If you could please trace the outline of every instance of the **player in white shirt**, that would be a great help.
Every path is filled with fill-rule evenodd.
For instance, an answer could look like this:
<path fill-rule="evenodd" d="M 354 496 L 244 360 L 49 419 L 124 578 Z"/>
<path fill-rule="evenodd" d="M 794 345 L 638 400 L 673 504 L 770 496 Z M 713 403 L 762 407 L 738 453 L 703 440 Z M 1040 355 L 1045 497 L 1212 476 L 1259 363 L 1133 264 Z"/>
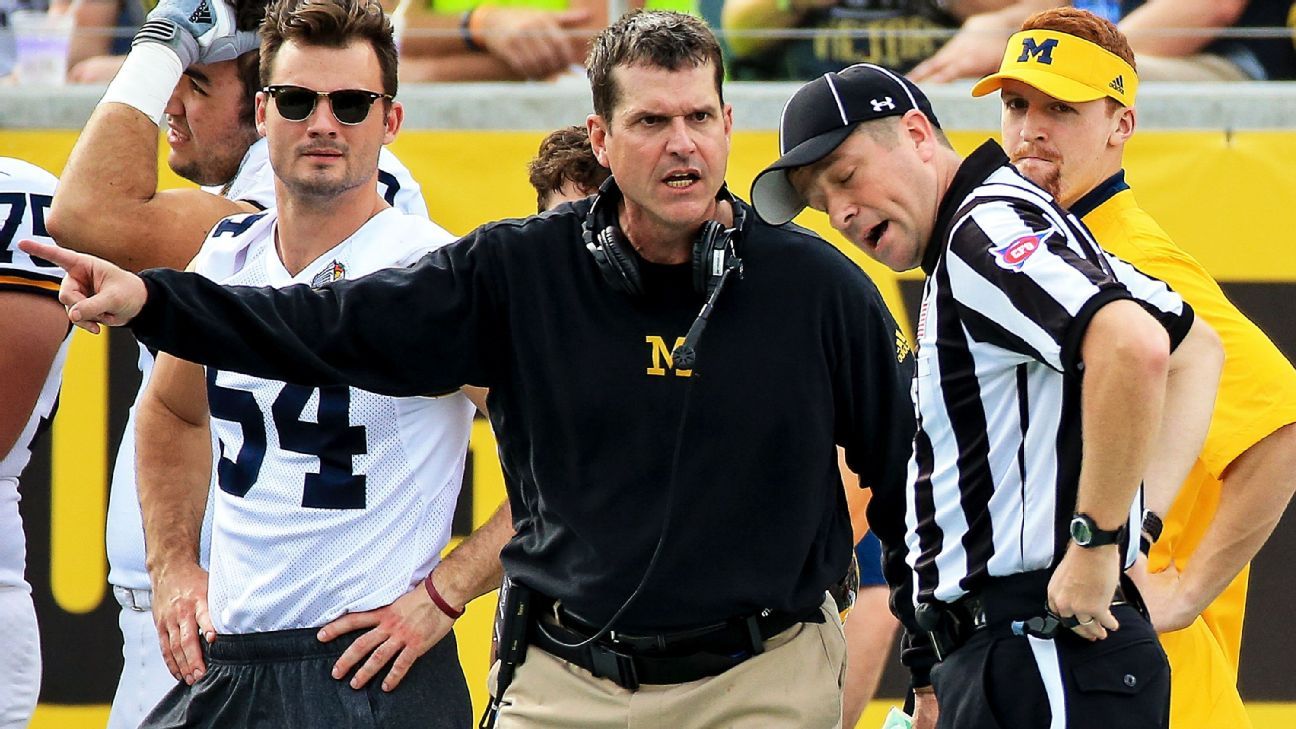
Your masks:
<path fill-rule="evenodd" d="M 274 180 L 267 143 L 255 129 L 252 103 L 259 81 L 255 39 L 244 33 L 231 40 L 231 7 L 216 2 L 209 28 L 221 28 L 200 41 L 200 57 L 160 75 L 156 56 L 177 50 L 154 41 L 155 35 L 141 32 L 130 62 L 91 117 L 72 154 L 50 216 L 50 226 L 62 245 L 104 256 L 134 270 L 155 267 L 184 267 L 199 249 L 207 232 L 225 216 L 274 206 Z M 147 566 L 135 474 L 135 413 L 133 406 L 114 467 L 107 527 L 109 581 L 122 608 L 119 621 L 123 636 L 124 665 L 109 720 L 109 729 L 135 728 L 177 680 L 163 658 L 154 613 L 164 625 L 191 623 L 206 601 L 210 509 L 198 539 L 200 559 L 193 569 L 173 571 L 161 579 L 156 606 Z M 397 158 L 384 148 L 380 151 L 377 190 L 387 202 L 406 212 L 427 216 L 420 188 Z M 158 118 L 166 115 L 169 164 L 175 172 L 204 186 L 200 189 L 157 190 Z M 173 19 L 193 15 L 197 0 L 179 3 L 167 0 L 150 19 L 179 27 L 181 39 L 206 31 Z M 475 565 L 472 561 L 452 557 L 438 573 L 448 596 L 459 580 L 491 579 L 452 565 Z M 265 5 L 255 1 L 239 4 L 238 27 L 255 28 Z M 142 395 L 152 369 L 153 355 L 141 347 Z"/>
<path fill-rule="evenodd" d="M 51 242 L 43 220 L 58 180 L 41 168 L 15 159 L 0 157 L 0 311 L 4 312 L 0 324 L 0 729 L 26 727 L 36 706 L 41 681 L 41 659 L 37 621 L 29 584 L 25 578 L 25 541 L 19 509 L 19 477 L 30 459 L 33 441 L 44 431 L 56 409 L 70 329 L 58 320 L 66 317 L 56 295 L 64 272 L 51 263 L 18 250 L 17 241 L 29 239 Z"/>
<path fill-rule="evenodd" d="M 388 398 L 353 388 L 309 388 L 207 369 L 205 386 L 211 429 L 220 437 L 219 489 L 216 493 L 209 595 L 211 627 L 219 637 L 209 648 L 205 679 L 173 691 L 158 708 L 148 726 L 186 726 L 197 717 L 207 726 L 246 726 L 257 700 L 233 701 L 222 691 L 239 669 L 229 663 L 252 655 L 273 664 L 277 655 L 307 656 L 299 661 L 284 659 L 295 676 L 303 663 L 342 694 L 353 690 L 328 679 L 328 671 L 355 635 L 333 643 L 319 643 L 316 630 L 341 615 L 383 608 L 408 592 L 427 576 L 446 544 L 463 471 L 472 407 L 461 392 L 441 397 Z M 427 220 L 386 207 L 333 247 L 294 245 L 301 227 L 282 234 L 276 210 L 230 217 L 216 226 L 192 268 L 220 283 L 254 286 L 323 285 L 392 265 L 407 265 L 453 237 Z M 139 452 L 142 497 L 148 510 L 152 491 L 188 481 L 211 462 L 203 450 L 203 369 L 162 355 L 156 380 L 142 405 Z M 463 726 L 471 717 L 453 712 L 456 697 L 466 711 L 468 698 L 451 636 L 416 663 L 405 701 L 417 690 L 443 715 L 444 726 Z M 176 434 L 187 428 L 197 432 L 192 440 Z M 310 714 L 287 714 L 310 725 Z"/>
<path fill-rule="evenodd" d="M 136 412 L 152 373 L 155 355 L 140 345 L 138 363 L 142 380 L 118 448 L 112 476 L 106 533 L 109 580 L 115 597 L 123 607 L 118 621 L 123 634 L 124 664 L 107 729 L 134 729 L 176 681 L 163 659 L 152 611 L 152 594 L 146 562 L 144 535 L 136 482 Z M 212 188 L 211 194 L 225 194 L 231 200 L 268 208 L 274 205 L 274 175 L 269 163 L 266 139 L 259 139 L 247 150 L 235 178 L 230 183 Z M 419 186 L 396 156 L 384 147 L 379 158 L 379 194 L 406 213 L 428 217 Z M 212 509 L 206 509 L 199 544 L 199 566 L 208 569 L 211 534 Z"/>
<path fill-rule="evenodd" d="M 316 389 L 217 372 L 162 354 L 140 404 L 137 431 L 138 484 L 152 578 L 159 583 L 170 570 L 194 570 L 193 538 L 211 474 L 210 431 L 220 438 L 207 611 L 198 606 L 193 622 L 166 623 L 172 668 L 185 679 L 167 694 L 144 722 L 143 727 L 342 725 L 371 721 L 386 727 L 462 727 L 471 723 L 471 707 L 453 636 L 438 634 L 436 591 L 429 578 L 448 539 L 463 468 L 473 408 L 462 393 L 396 399 L 345 387 Z M 223 219 L 212 231 L 192 267 L 216 281 L 231 284 L 317 287 L 393 265 L 407 265 L 452 237 L 429 221 L 393 210 L 377 192 L 379 151 L 398 133 L 404 110 L 392 97 L 396 90 L 396 59 L 391 27 L 377 2 L 284 0 L 271 8 L 262 29 L 262 78 L 270 82 L 257 97 L 257 123 L 268 143 L 278 209 Z M 373 621 L 341 635 L 328 635 L 328 625 L 347 615 L 369 616 Z M 345 654 L 369 656 L 350 676 L 336 666 Z M 186 630 L 199 630 L 208 643 L 202 652 Z"/>

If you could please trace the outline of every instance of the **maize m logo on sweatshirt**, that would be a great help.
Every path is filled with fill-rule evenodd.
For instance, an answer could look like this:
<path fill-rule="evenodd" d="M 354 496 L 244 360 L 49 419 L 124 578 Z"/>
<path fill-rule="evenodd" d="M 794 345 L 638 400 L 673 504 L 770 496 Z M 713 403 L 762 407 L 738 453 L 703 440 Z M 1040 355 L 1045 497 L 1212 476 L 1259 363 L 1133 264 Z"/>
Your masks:
<path fill-rule="evenodd" d="M 689 369 L 675 369 L 672 356 L 673 349 L 683 343 L 684 337 L 677 337 L 673 345 L 668 347 L 663 336 L 649 335 L 644 338 L 650 349 L 650 365 L 646 371 L 647 375 L 654 376 L 666 376 L 669 369 L 678 377 L 689 377 L 693 372 Z"/>

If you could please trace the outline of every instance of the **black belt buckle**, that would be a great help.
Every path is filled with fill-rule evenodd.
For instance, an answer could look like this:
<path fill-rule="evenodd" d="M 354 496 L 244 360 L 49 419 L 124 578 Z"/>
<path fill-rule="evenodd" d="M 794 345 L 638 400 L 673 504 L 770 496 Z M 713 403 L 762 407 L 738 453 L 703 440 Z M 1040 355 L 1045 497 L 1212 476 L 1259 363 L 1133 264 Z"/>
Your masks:
<path fill-rule="evenodd" d="M 618 652 L 596 642 L 589 646 L 592 672 L 595 676 L 610 680 L 631 691 L 637 691 L 640 686 L 636 668 L 632 657 Z"/>

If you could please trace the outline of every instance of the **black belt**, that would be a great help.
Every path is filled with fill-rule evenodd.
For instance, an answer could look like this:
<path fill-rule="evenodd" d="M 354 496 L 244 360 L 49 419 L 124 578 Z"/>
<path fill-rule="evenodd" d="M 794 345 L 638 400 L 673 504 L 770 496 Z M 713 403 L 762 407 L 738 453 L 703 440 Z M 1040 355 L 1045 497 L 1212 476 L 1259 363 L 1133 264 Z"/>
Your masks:
<path fill-rule="evenodd" d="M 993 578 L 977 591 L 969 593 L 953 603 L 924 603 L 918 607 L 915 616 L 920 628 L 927 632 L 938 660 L 942 660 L 965 643 L 975 634 L 987 629 L 996 630 L 1005 635 L 1032 635 L 1051 638 L 1059 626 L 1067 628 L 1066 622 L 1048 614 L 1044 602 L 1051 572 L 1044 570 Z M 1123 574 L 1113 594 L 1111 606 L 1132 603 L 1142 611 L 1141 602 L 1131 586 L 1128 592 L 1123 586 L 1127 579 Z M 1134 594 L 1134 600 L 1127 599 L 1129 594 Z"/>
<path fill-rule="evenodd" d="M 614 631 L 594 642 L 575 648 L 595 632 L 598 628 L 558 610 L 562 625 L 542 618 L 534 622 L 530 636 L 532 644 L 561 659 L 584 668 L 597 677 L 608 679 L 629 690 L 637 690 L 641 684 L 678 684 L 718 675 L 763 651 L 765 641 L 798 623 L 807 622 L 821 623 L 824 619 L 820 605 L 797 613 L 768 611 L 746 618 L 676 631 L 638 634 Z"/>

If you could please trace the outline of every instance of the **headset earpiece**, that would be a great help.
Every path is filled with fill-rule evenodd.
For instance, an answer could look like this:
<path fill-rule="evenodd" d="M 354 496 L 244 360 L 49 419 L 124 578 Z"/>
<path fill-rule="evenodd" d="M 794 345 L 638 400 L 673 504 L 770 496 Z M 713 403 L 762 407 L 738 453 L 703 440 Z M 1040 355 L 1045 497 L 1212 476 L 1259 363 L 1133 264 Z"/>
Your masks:
<path fill-rule="evenodd" d="M 643 291 L 642 282 L 634 251 L 628 249 L 628 242 L 614 224 L 604 227 L 596 236 L 605 255 L 606 266 L 603 274 L 616 288 L 632 295 L 640 295 Z"/>
<path fill-rule="evenodd" d="M 582 225 L 582 235 L 587 249 L 592 255 L 598 268 L 606 281 L 615 290 L 634 295 L 642 294 L 642 282 L 638 267 L 632 252 L 627 253 L 625 240 L 616 225 L 615 214 L 616 205 L 613 201 L 604 202 L 605 196 L 615 198 L 618 192 L 612 183 L 612 178 L 607 179 L 594 199 Z M 611 217 L 605 210 L 610 206 L 613 211 Z"/>
<path fill-rule="evenodd" d="M 731 231 L 726 229 L 721 223 L 712 220 L 704 223 L 695 242 L 693 250 L 693 258 L 694 290 L 709 295 L 724 271 L 729 258 L 732 254 Z"/>
<path fill-rule="evenodd" d="M 616 290 L 634 295 L 642 294 L 643 286 L 637 254 L 618 227 L 616 215 L 620 192 L 611 176 L 600 187 L 582 224 L 582 238 L 606 281 Z M 722 188 L 719 198 L 731 203 L 734 217 L 734 227 L 728 228 L 716 221 L 705 221 L 694 242 L 692 264 L 694 290 L 708 296 L 736 257 L 733 241 L 735 233 L 743 228 L 745 211 L 729 194 L 727 188 Z"/>

